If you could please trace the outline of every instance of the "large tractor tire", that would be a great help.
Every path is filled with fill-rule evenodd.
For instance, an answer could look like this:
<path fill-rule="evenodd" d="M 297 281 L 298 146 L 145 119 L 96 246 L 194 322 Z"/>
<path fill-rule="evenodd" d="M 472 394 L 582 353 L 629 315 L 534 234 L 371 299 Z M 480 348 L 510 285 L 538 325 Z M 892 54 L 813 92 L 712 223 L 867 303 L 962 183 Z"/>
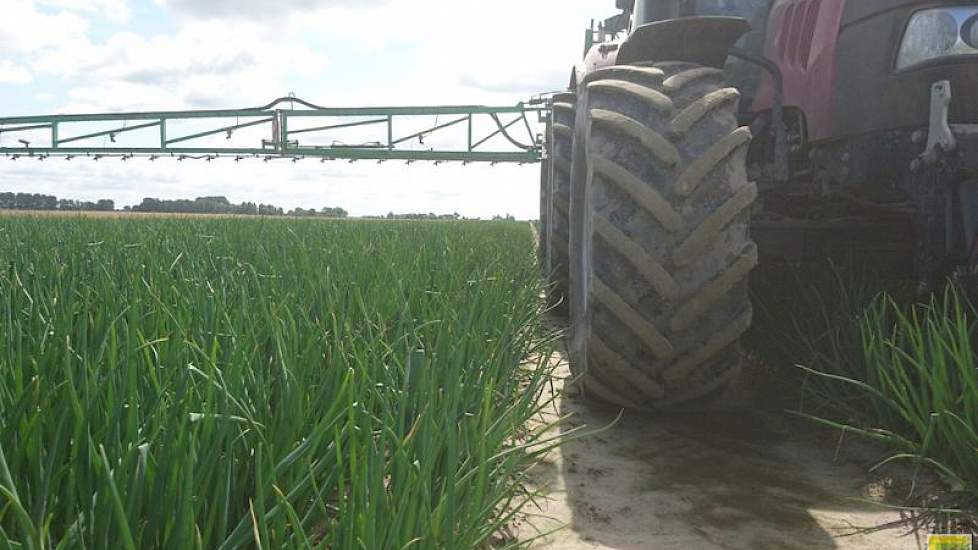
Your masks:
<path fill-rule="evenodd" d="M 561 93 L 553 97 L 552 116 L 548 129 L 547 159 L 542 169 L 549 181 L 546 204 L 547 227 L 544 234 L 547 241 L 545 256 L 548 260 L 549 273 L 551 278 L 548 295 L 548 303 L 557 314 L 566 315 L 569 283 L 569 255 L 568 240 L 570 228 L 569 207 L 570 185 L 570 172 L 575 119 L 576 97 L 575 93 Z"/>
<path fill-rule="evenodd" d="M 746 153 L 752 135 L 737 124 L 738 90 L 724 86 L 722 70 L 674 62 L 643 66 L 617 66 L 597 71 L 586 79 L 579 106 L 586 110 L 587 129 L 577 132 L 584 144 L 574 152 L 585 157 L 575 165 L 575 180 L 583 182 L 583 205 L 578 209 L 582 234 L 574 254 L 576 296 L 572 322 L 574 341 L 572 352 L 581 389 L 589 397 L 631 409 L 656 410 L 719 396 L 740 371 L 740 336 L 751 325 L 752 311 L 748 295 L 748 275 L 757 262 L 757 248 L 749 236 L 750 210 L 758 191 L 746 177 Z"/>

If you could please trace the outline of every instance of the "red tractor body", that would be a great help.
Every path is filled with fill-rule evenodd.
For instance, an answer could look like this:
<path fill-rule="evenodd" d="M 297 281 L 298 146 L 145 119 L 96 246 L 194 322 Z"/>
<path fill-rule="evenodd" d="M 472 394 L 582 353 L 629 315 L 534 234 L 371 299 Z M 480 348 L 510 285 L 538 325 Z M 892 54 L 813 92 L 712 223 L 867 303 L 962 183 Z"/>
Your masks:
<path fill-rule="evenodd" d="M 588 31 L 584 62 L 575 67 L 568 92 L 556 96 L 545 150 L 549 164 L 542 190 L 552 241 L 555 303 L 570 303 L 572 357 L 587 393 L 626 407 L 659 408 L 713 394 L 732 378 L 736 339 L 751 322 L 746 276 L 755 262 L 853 260 L 895 278 L 914 277 L 920 292 L 935 290 L 950 278 L 969 291 L 978 289 L 978 0 L 616 0 L 621 13 Z"/>
<path fill-rule="evenodd" d="M 765 36 L 764 56 L 778 64 L 783 76 L 783 105 L 796 108 L 805 114 L 809 140 L 814 141 L 832 137 L 834 123 L 837 49 L 840 27 L 847 2 L 843 0 L 831 1 L 807 0 L 780 0 L 773 5 L 767 20 L 767 28 L 775 30 Z M 770 111 L 774 100 L 774 89 L 770 76 L 765 75 L 753 104 L 753 112 Z"/>
<path fill-rule="evenodd" d="M 942 2 L 930 0 L 774 0 L 766 21 L 764 56 L 779 65 L 784 81 L 784 107 L 797 109 L 804 115 L 808 143 L 871 132 L 927 125 L 932 82 L 948 80 L 952 89 L 966 92 L 951 95 L 950 123 L 978 123 L 978 105 L 970 92 L 978 88 L 978 50 L 970 47 L 901 67 L 900 50 L 913 15 L 935 8 L 951 8 L 961 23 L 959 33 L 968 31 L 978 13 L 978 3 Z M 772 79 L 765 75 L 753 105 L 754 112 L 770 109 L 773 99 Z"/>
<path fill-rule="evenodd" d="M 749 161 L 755 169 L 754 179 L 788 182 L 792 193 L 807 187 L 815 198 L 844 198 L 873 203 L 877 210 L 911 210 L 920 236 L 919 257 L 931 280 L 940 279 L 974 255 L 978 222 L 978 114 L 978 2 L 947 0 L 641 0 L 619 3 L 625 10 L 636 10 L 626 39 L 594 45 L 575 79 L 602 66 L 678 60 L 726 68 L 731 82 L 742 92 L 741 119 L 756 132 Z"/>

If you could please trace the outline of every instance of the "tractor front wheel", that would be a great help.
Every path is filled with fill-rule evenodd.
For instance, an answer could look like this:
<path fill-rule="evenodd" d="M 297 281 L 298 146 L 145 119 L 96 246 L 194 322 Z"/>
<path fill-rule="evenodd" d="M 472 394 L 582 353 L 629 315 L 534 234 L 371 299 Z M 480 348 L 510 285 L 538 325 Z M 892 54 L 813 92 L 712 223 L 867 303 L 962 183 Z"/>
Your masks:
<path fill-rule="evenodd" d="M 631 409 L 650 410 L 666 408 L 717 395 L 738 375 L 740 363 L 739 338 L 751 323 L 752 311 L 748 296 L 748 274 L 757 262 L 757 248 L 748 235 L 750 210 L 757 195 L 756 185 L 747 181 L 745 157 L 751 137 L 748 129 L 737 126 L 739 92 L 725 85 L 721 70 L 684 63 L 662 63 L 648 66 L 616 66 L 594 72 L 584 82 L 578 108 L 588 110 L 577 122 L 589 125 L 577 135 L 583 142 L 575 154 L 584 155 L 584 174 L 574 174 L 584 204 L 575 209 L 582 234 L 573 252 L 575 306 L 572 317 L 574 371 L 586 396 Z"/>

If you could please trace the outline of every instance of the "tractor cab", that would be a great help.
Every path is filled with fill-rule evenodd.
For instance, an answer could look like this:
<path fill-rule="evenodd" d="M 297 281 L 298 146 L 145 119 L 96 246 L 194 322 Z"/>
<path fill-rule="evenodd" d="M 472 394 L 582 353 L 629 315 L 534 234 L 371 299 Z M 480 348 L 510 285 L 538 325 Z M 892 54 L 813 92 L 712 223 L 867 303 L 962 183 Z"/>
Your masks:
<path fill-rule="evenodd" d="M 632 29 L 646 24 L 683 17 L 700 16 L 716 16 L 739 17 L 751 22 L 756 21 L 759 15 L 761 22 L 766 15 L 772 0 L 639 0 L 619 3 L 620 8 L 633 10 Z"/>
<path fill-rule="evenodd" d="M 588 31 L 585 55 L 594 44 L 617 41 L 623 33 L 633 34 L 645 25 L 692 17 L 736 17 L 747 21 L 755 31 L 762 35 L 765 22 L 773 0 L 618 0 L 616 4 L 621 13 L 606 20 Z"/>
<path fill-rule="evenodd" d="M 706 65 L 725 68 L 729 83 L 739 89 L 743 97 L 740 109 L 748 116 L 762 82 L 763 71 L 756 61 L 748 62 L 741 57 L 727 56 L 727 47 L 735 47 L 755 59 L 761 58 L 764 51 L 766 23 L 774 0 L 618 0 L 616 6 L 621 12 L 586 31 L 585 58 L 576 68 L 570 81 L 573 90 L 580 78 L 595 70 L 612 65 L 673 60 L 680 59 Z"/>

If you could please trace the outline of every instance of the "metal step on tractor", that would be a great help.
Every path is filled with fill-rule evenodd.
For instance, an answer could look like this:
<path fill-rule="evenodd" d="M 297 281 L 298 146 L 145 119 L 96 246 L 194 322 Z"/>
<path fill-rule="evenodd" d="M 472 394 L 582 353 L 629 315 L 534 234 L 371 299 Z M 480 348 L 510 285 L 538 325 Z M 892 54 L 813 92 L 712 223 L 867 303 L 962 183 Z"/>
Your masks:
<path fill-rule="evenodd" d="M 843 253 L 872 258 L 882 268 L 905 271 L 924 293 L 949 279 L 972 286 L 978 260 L 978 101 L 978 2 L 922 0 L 617 0 L 619 14 L 588 30 L 585 58 L 573 70 L 568 91 L 553 96 L 541 180 L 542 257 L 552 277 L 551 303 L 570 312 L 572 366 L 583 392 L 590 398 L 637 410 L 665 409 L 719 396 L 739 372 L 739 339 L 753 322 L 747 279 L 758 262 L 797 261 Z"/>

